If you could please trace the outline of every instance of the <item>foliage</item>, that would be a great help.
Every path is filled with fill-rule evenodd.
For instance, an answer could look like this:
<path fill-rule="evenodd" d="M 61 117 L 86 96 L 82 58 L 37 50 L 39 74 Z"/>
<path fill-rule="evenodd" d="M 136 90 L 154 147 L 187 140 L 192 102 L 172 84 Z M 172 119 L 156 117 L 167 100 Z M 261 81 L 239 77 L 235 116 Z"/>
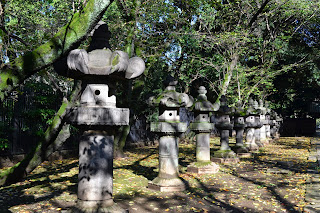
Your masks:
<path fill-rule="evenodd" d="M 0 98 L 3 99 L 10 94 L 9 92 L 23 82 L 28 77 L 51 65 L 64 57 L 67 52 L 76 47 L 79 46 L 80 42 L 86 38 L 87 34 L 91 31 L 102 16 L 112 1 L 113 0 L 88 0 L 83 6 L 82 10 L 72 15 L 69 22 L 64 25 L 48 42 L 39 46 L 34 51 L 27 51 L 20 55 L 8 64 L 2 67 L 0 74 Z M 67 75 L 66 71 L 66 67 L 60 67 L 57 71 Z"/>
<path fill-rule="evenodd" d="M 76 7 L 80 6 L 78 1 L 76 2 L 71 1 L 51 0 L 40 1 L 30 0 L 8 0 L 2 5 L 3 11 L 2 17 L 3 25 L 0 31 L 1 33 L 2 49 L 1 62 L 4 63 L 10 61 L 23 54 L 27 51 L 31 51 L 40 45 L 48 41 L 58 30 L 61 27 L 66 23 L 72 14 L 77 11 L 72 10 L 72 2 L 77 5 L 74 6 Z"/>
<path fill-rule="evenodd" d="M 319 72 L 317 65 L 317 57 L 310 57 L 310 53 L 319 55 L 318 23 L 319 19 L 319 3 L 314 1 L 297 0 L 245 1 L 153 1 L 153 5 L 148 1 L 135 1 L 121 1 L 113 4 L 105 17 L 112 32 L 118 32 L 112 38 L 111 43 L 114 48 L 124 48 L 128 45 L 127 38 L 131 33 L 134 25 L 134 39 L 135 52 L 145 59 L 147 66 L 144 79 L 144 88 L 137 90 L 143 93 L 148 92 L 150 87 L 154 90 L 159 90 L 162 86 L 149 84 L 149 77 L 155 81 L 161 81 L 166 74 L 173 74 L 179 82 L 179 89 L 195 96 L 196 87 L 203 84 L 209 89 L 208 98 L 213 102 L 223 94 L 227 94 L 229 98 L 229 103 L 235 103 L 241 100 L 244 104 L 252 94 L 257 98 L 268 99 L 275 103 L 270 106 L 274 108 L 278 106 L 278 100 L 272 100 L 271 95 L 278 91 L 274 87 L 276 77 L 284 73 L 291 73 L 300 67 L 306 67 L 312 70 L 312 75 L 306 78 L 316 79 Z M 144 107 L 145 98 L 140 95 L 139 101 Z M 294 47 L 297 42 L 305 47 L 298 49 Z M 293 54 L 294 60 L 285 56 Z M 150 93 L 157 94 L 157 91 Z"/>

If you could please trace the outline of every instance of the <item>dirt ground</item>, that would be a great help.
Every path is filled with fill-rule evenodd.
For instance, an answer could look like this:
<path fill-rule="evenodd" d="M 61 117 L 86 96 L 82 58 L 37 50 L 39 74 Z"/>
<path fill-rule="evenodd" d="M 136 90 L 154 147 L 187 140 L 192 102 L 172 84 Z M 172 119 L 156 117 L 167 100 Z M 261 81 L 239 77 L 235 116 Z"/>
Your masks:
<path fill-rule="evenodd" d="M 186 190 L 182 192 L 168 193 L 154 191 L 147 189 L 148 182 L 154 179 L 158 173 L 158 147 L 147 147 L 131 149 L 126 152 L 127 158 L 114 160 L 114 200 L 118 205 L 132 213 L 155 212 L 257 212 L 301 212 L 306 204 L 305 197 L 306 182 L 316 167 L 316 163 L 308 159 L 311 138 L 300 137 L 281 138 L 255 152 L 249 157 L 240 159 L 240 163 L 225 165 L 220 165 L 219 173 L 208 175 L 202 175 L 187 173 L 187 166 L 195 160 L 195 144 L 179 144 L 179 154 L 180 178 L 186 183 Z M 63 161 L 45 162 L 29 175 L 23 182 L 0 188 L 0 212 L 46 212 L 50 213 L 57 212 L 63 212 L 75 206 L 77 185 L 78 159 L 68 159 Z M 219 147 L 219 138 L 211 138 L 211 149 L 212 155 Z M 230 145 L 235 145 L 232 139 Z"/>

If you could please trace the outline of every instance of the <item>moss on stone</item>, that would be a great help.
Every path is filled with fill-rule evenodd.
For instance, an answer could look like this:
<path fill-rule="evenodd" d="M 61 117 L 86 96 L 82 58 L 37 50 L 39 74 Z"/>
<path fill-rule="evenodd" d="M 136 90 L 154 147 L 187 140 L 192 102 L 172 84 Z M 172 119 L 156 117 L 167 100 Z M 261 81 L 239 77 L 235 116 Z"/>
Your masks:
<path fill-rule="evenodd" d="M 212 162 L 210 161 L 199 161 L 195 162 L 191 165 L 199 168 L 208 166 L 212 164 Z"/>
<path fill-rule="evenodd" d="M 112 66 L 116 66 L 119 62 L 119 55 L 117 55 L 113 58 L 112 62 Z"/>
<path fill-rule="evenodd" d="M 231 150 L 219 150 L 215 152 L 214 153 L 214 157 L 223 158 L 228 158 L 235 157 L 235 153 Z"/>

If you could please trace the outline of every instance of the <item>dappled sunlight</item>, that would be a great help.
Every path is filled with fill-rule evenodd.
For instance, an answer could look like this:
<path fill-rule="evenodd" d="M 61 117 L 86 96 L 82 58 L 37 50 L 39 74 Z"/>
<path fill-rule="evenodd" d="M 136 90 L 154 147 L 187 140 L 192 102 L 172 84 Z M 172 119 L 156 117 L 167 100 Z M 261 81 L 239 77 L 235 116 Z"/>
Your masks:
<path fill-rule="evenodd" d="M 223 212 L 227 211 L 234 212 L 301 212 L 306 204 L 305 197 L 306 182 L 310 176 L 309 169 L 314 169 L 314 162 L 308 160 L 310 144 L 310 138 L 300 137 L 302 138 L 282 138 L 264 147 L 257 152 L 253 153 L 252 157 L 241 159 L 240 164 L 221 165 L 219 173 L 213 174 L 191 174 L 186 172 L 186 166 L 195 161 L 195 143 L 179 144 L 179 163 L 180 177 L 186 185 L 186 192 L 165 193 L 148 189 L 147 185 L 158 173 L 158 147 L 144 147 L 131 149 L 125 152 L 126 158 L 114 160 L 114 167 L 113 198 L 116 203 L 134 213 L 143 212 Z M 77 199 L 78 163 L 77 159 L 49 162 L 44 162 L 22 182 L 8 186 L 0 188 L 0 205 L 2 209 L 7 209 L 13 212 L 58 212 L 69 209 L 75 205 Z M 211 153 L 218 149 L 219 143 L 219 138 L 211 138 Z M 230 143 L 231 148 L 235 143 Z"/>

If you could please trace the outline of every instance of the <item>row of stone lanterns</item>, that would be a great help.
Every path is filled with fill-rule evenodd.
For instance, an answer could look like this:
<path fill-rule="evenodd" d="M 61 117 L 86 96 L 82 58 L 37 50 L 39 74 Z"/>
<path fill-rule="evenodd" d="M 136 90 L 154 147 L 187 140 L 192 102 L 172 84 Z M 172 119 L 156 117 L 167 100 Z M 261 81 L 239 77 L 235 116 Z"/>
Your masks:
<path fill-rule="evenodd" d="M 166 87 L 164 91 L 156 97 L 151 97 L 149 101 L 150 105 L 159 107 L 159 122 L 152 122 L 150 130 L 159 134 L 160 138 L 159 143 L 159 173 L 157 177 L 149 183 L 148 188 L 163 191 L 181 191 L 185 189 L 184 183 L 179 179 L 178 158 L 178 147 L 179 139 L 178 135 L 188 130 L 187 122 L 180 122 L 179 107 L 186 107 L 193 110 L 194 114 L 194 121 L 190 123 L 189 129 L 195 132 L 196 136 L 196 161 L 188 166 L 188 172 L 203 173 L 217 173 L 220 167 L 215 162 L 221 163 L 238 162 L 239 160 L 236 154 L 244 154 L 258 149 L 266 143 L 267 139 L 266 129 L 270 129 L 270 120 L 266 119 L 266 115 L 270 110 L 263 106 L 262 100 L 259 105 L 257 101 L 250 99 L 248 108 L 245 112 L 240 103 L 234 109 L 228 108 L 226 96 L 220 97 L 220 104 L 216 106 L 209 102 L 206 95 L 207 91 L 205 87 L 201 86 L 198 89 L 198 95 L 195 100 L 186 94 L 177 92 L 175 88 L 177 82 L 173 77 L 169 76 L 164 83 Z M 220 136 L 220 150 L 216 151 L 211 159 L 210 150 L 210 133 L 215 126 L 219 130 Z M 229 147 L 229 133 L 234 129 L 236 132 L 236 153 Z M 216 120 L 214 124 L 210 122 L 210 115 L 213 111 L 216 116 Z M 246 143 L 242 142 L 245 129 L 247 129 L 246 138 Z M 230 119 L 233 115 L 233 120 Z"/>
<path fill-rule="evenodd" d="M 129 108 L 116 108 L 116 97 L 114 96 L 115 80 L 132 79 L 142 74 L 145 68 L 144 61 L 138 57 L 129 58 L 125 52 L 109 50 L 109 45 L 108 41 L 110 37 L 106 23 L 99 22 L 93 34 L 89 52 L 81 49 L 77 49 L 70 52 L 67 59 L 69 77 L 82 80 L 82 91 L 79 104 L 70 108 L 67 115 L 68 122 L 78 127 L 82 135 L 79 141 L 78 201 L 74 212 L 126 212 L 114 203 L 112 198 L 113 184 L 113 149 L 114 131 L 117 127 L 129 124 Z M 150 99 L 150 104 L 159 107 L 159 121 L 151 123 L 151 131 L 158 133 L 160 137 L 159 144 L 159 175 L 149 184 L 149 188 L 162 191 L 181 191 L 185 189 L 185 185 L 179 177 L 178 160 L 178 135 L 186 131 L 188 127 L 187 123 L 180 122 L 179 107 L 193 108 L 196 117 L 189 127 L 196 133 L 196 161 L 188 167 L 188 172 L 207 173 L 216 173 L 219 169 L 218 164 L 211 162 L 210 147 L 210 133 L 214 127 L 210 120 L 210 113 L 216 111 L 217 119 L 215 126 L 219 131 L 221 138 L 221 148 L 216 157 L 235 156 L 229 146 L 229 133 L 232 129 L 236 129 L 236 145 L 241 152 L 247 151 L 243 142 L 243 133 L 246 126 L 248 130 L 246 144 L 251 151 L 261 146 L 260 137 L 260 131 L 261 125 L 259 112 L 267 110 L 257 108 L 256 103 L 251 101 L 246 118 L 243 110 L 240 106 L 233 111 L 227 106 L 226 97 L 222 96 L 220 100 L 220 106 L 215 106 L 207 100 L 205 87 L 201 86 L 198 91 L 199 95 L 196 100 L 186 94 L 177 92 L 175 88 L 177 82 L 172 77 L 168 77 L 165 82 L 166 89 L 157 97 Z M 270 123 L 270 136 L 276 136 L 279 126 L 276 115 L 270 115 L 277 119 Z M 234 118 L 234 123 L 232 123 L 230 117 L 233 112 Z"/>

